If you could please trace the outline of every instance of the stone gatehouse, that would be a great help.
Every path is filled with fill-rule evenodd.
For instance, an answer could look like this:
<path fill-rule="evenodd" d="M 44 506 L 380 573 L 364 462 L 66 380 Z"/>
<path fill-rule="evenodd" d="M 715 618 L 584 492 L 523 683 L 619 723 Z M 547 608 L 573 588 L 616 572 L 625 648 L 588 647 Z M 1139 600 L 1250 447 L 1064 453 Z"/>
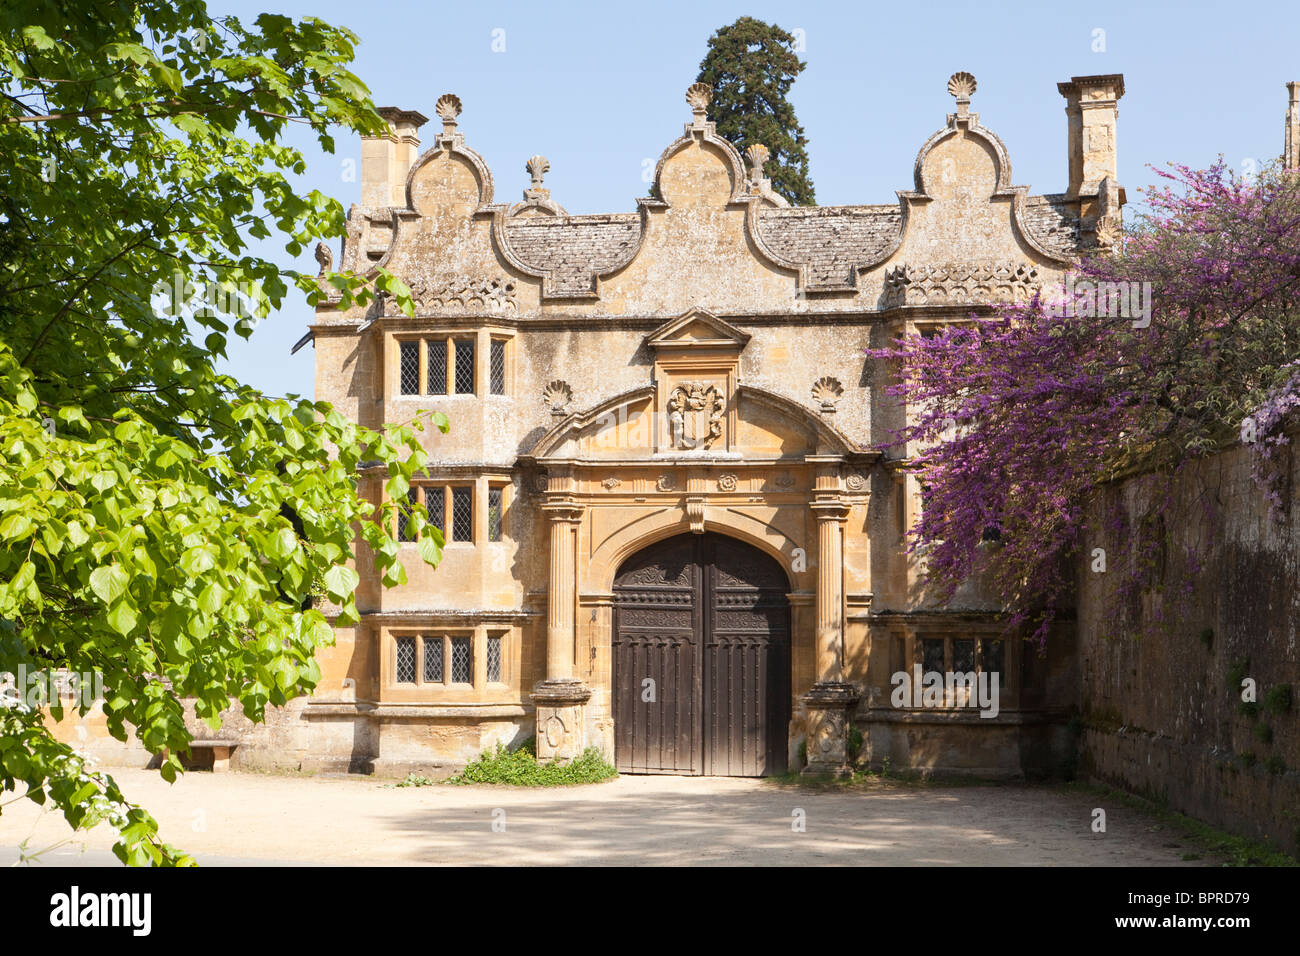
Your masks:
<path fill-rule="evenodd" d="M 500 201 L 493 175 L 461 126 L 462 102 L 450 93 L 435 102 L 440 126 L 421 152 L 423 114 L 384 108 L 389 134 L 363 141 L 362 202 L 352 208 L 340 267 L 362 273 L 381 265 L 406 281 L 419 305 L 410 319 L 389 303 L 351 311 L 322 306 L 313 322 L 317 395 L 368 427 L 409 419 L 424 408 L 446 412 L 451 433 L 425 437 L 435 463 L 412 490 L 448 539 L 442 564 L 431 570 L 404 544 L 408 585 L 384 590 L 365 554 L 359 555 L 361 624 L 339 628 L 316 694 L 242 749 L 245 761 L 394 772 L 457 767 L 492 745 L 535 737 L 539 757 L 567 756 L 596 745 L 624 771 L 758 775 L 799 767 L 841 770 L 851 747 L 872 763 L 1009 776 L 1048 767 L 1060 752 L 1072 665 L 1069 634 L 1046 655 L 1003 637 L 997 609 L 974 585 L 945 607 L 927 595 L 903 537 L 923 502 L 907 449 L 889 445 L 907 410 L 884 393 L 890 371 L 863 354 L 902 333 L 932 329 L 1060 280 L 1080 251 L 1114 236 L 1125 195 L 1116 180 L 1116 123 L 1121 75 L 1077 77 L 1057 87 L 1065 99 L 1068 180 L 1062 192 L 1036 196 L 1014 182 L 1007 148 L 970 107 L 976 79 L 958 72 L 947 83 L 957 107 L 921 147 L 896 202 L 791 208 L 765 179 L 763 146 L 741 153 L 714 132 L 706 86 L 688 90 L 689 122 L 658 158 L 652 191 L 629 212 L 571 216 L 543 184 L 549 161 L 533 155 L 521 201 Z M 915 666 L 941 671 L 999 673 L 997 716 L 984 716 L 950 692 L 939 707 L 891 705 L 891 675 Z M 382 495 L 382 476 L 365 475 L 372 496 Z"/>

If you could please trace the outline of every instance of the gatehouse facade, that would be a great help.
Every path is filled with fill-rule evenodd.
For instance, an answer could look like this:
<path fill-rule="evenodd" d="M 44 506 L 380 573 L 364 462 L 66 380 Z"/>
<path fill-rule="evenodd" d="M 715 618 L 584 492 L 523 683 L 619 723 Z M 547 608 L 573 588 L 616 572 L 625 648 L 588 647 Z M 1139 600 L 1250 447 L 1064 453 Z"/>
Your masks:
<path fill-rule="evenodd" d="M 1006 147 L 970 107 L 976 79 L 960 72 L 947 83 L 956 105 L 922 146 L 895 202 L 793 208 L 770 188 L 761 144 L 740 152 L 714 132 L 707 86 L 690 87 L 686 128 L 659 156 L 652 191 L 629 212 L 571 216 L 545 186 L 546 158 L 528 158 L 522 198 L 503 201 L 454 94 L 437 99 L 433 133 L 420 112 L 385 108 L 389 134 L 363 141 L 362 202 L 351 210 L 339 267 L 361 273 L 382 266 L 404 279 L 418 304 L 413 318 L 386 301 L 362 310 L 320 306 L 312 326 L 318 395 L 366 426 L 409 420 L 425 408 L 447 413 L 450 434 L 425 433 L 433 463 L 411 491 L 448 540 L 440 567 L 423 565 L 412 542 L 400 548 L 409 583 L 384 590 L 366 553 L 358 555 L 360 625 L 337 628 L 316 695 L 241 748 L 243 761 L 381 772 L 450 772 L 490 747 L 534 738 L 540 758 L 565 758 L 597 746 L 623 771 L 757 776 L 795 769 L 842 772 L 849 761 L 1008 776 L 1049 769 L 1062 748 L 1072 660 L 1068 633 L 1046 653 L 1004 636 L 997 608 L 974 582 L 944 606 L 929 595 L 903 537 L 924 502 L 910 463 L 917 449 L 890 445 L 908 410 L 885 394 L 891 371 L 863 353 L 904 333 L 936 329 L 1060 280 L 1083 249 L 1115 241 L 1125 195 L 1116 178 L 1116 119 L 1122 76 L 1076 77 L 1063 84 L 1068 165 L 1064 191 L 1038 196 L 1014 181 Z M 959 688 L 935 707 L 891 702 L 892 676 L 919 666 L 928 671 L 1000 675 L 996 714 L 983 716 Z M 369 495 L 382 496 L 384 475 L 363 473 Z"/>

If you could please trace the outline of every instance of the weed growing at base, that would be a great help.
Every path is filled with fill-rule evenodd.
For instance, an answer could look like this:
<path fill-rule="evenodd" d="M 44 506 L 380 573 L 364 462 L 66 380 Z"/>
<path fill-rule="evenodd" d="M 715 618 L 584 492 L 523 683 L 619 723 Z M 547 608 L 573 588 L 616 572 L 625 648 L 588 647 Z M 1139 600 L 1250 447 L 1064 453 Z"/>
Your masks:
<path fill-rule="evenodd" d="M 447 779 L 448 784 L 492 784 L 516 786 L 557 786 L 600 782 L 618 776 L 616 769 L 605 761 L 603 754 L 597 748 L 589 747 L 575 759 L 566 763 L 539 764 L 536 757 L 534 741 L 530 739 L 514 751 L 508 751 L 498 742 L 494 751 L 484 751 L 478 759 L 467 765 L 461 773 Z"/>

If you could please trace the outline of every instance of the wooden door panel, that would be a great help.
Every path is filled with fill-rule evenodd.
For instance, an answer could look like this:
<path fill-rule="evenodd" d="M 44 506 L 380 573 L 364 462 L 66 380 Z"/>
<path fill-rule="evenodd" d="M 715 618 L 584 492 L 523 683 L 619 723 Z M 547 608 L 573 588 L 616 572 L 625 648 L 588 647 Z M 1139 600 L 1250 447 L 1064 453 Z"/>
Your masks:
<path fill-rule="evenodd" d="M 732 539 L 710 534 L 681 536 L 654 545 L 625 562 L 616 579 L 613 645 L 613 701 L 616 765 L 619 771 L 754 776 L 784 772 L 789 715 L 789 618 L 786 575 L 777 562 L 753 548 Z M 654 700 L 645 700 L 645 679 L 654 681 Z"/>

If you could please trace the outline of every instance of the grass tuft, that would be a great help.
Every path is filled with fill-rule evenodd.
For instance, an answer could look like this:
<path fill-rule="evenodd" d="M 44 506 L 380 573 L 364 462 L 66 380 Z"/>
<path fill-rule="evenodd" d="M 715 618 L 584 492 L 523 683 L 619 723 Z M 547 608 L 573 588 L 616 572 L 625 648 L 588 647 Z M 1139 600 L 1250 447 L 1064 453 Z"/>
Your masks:
<path fill-rule="evenodd" d="M 458 774 L 447 779 L 446 783 L 455 785 L 486 784 L 528 787 L 542 787 L 597 783 L 616 777 L 618 772 L 604 758 L 603 754 L 595 747 L 589 747 L 579 756 L 568 762 L 539 763 L 535 754 L 534 744 L 531 739 L 513 751 L 507 750 L 499 742 L 493 751 L 485 751 Z"/>

